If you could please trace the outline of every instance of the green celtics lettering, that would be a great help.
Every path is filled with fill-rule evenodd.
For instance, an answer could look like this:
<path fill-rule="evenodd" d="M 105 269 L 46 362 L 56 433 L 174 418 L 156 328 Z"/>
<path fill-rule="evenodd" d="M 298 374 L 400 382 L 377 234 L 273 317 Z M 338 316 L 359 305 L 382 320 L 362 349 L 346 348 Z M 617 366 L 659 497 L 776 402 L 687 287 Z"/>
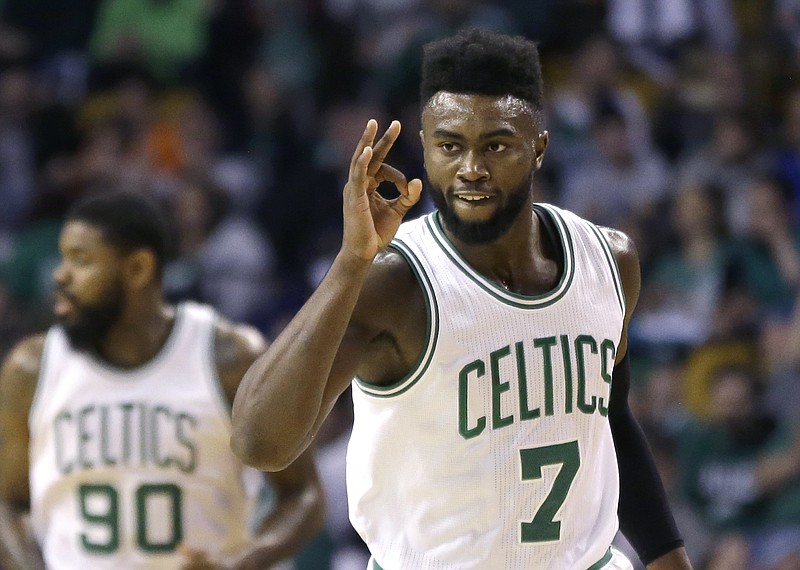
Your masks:
<path fill-rule="evenodd" d="M 534 420 L 559 413 L 570 414 L 576 411 L 586 414 L 598 413 L 607 417 L 613 364 L 616 353 L 615 343 L 607 338 L 599 341 L 590 335 L 582 334 L 574 338 L 564 335 L 536 338 L 528 342 L 520 341 L 496 349 L 483 358 L 474 360 L 462 368 L 459 374 L 459 432 L 464 439 L 476 437 L 488 429 L 500 429 L 516 422 Z M 470 396 L 477 391 L 489 397 L 490 411 L 485 414 L 469 409 Z M 542 390 L 534 390 L 534 382 L 541 386 Z M 530 377 L 531 371 L 536 371 L 537 377 Z M 555 405 L 561 401 L 560 409 Z M 540 394 L 535 400 L 533 394 Z"/>
<path fill-rule="evenodd" d="M 127 466 L 154 466 L 165 469 L 176 469 L 185 473 L 191 473 L 195 470 L 197 459 L 197 447 L 193 437 L 199 423 L 192 414 L 163 405 L 134 402 L 123 402 L 110 404 L 90 404 L 77 409 L 62 410 L 55 416 L 53 428 L 55 443 L 56 463 L 62 474 L 116 465 Z"/>

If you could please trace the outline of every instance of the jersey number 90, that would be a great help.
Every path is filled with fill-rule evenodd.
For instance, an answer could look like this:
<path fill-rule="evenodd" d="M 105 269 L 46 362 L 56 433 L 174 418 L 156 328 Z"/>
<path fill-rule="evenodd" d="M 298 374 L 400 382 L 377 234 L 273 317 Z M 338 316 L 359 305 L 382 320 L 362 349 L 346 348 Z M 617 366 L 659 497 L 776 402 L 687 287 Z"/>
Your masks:
<path fill-rule="evenodd" d="M 160 554 L 174 552 L 183 539 L 182 512 L 182 491 L 176 484 L 141 484 L 131 498 L 135 519 L 135 546 L 143 552 Z M 83 484 L 78 488 L 80 515 L 92 528 L 79 535 L 80 543 L 86 552 L 96 554 L 112 554 L 120 548 L 120 510 L 132 506 L 122 503 L 117 489 L 109 484 Z M 151 535 L 154 521 L 160 526 L 166 525 L 157 538 Z M 166 520 L 162 517 L 167 513 Z"/>

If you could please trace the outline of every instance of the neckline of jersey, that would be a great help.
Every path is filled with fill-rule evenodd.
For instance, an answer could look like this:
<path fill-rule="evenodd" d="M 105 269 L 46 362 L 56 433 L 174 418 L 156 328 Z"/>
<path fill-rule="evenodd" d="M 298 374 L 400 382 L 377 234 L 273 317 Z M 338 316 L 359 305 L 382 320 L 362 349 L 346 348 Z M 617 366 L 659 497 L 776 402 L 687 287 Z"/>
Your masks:
<path fill-rule="evenodd" d="M 546 204 L 535 204 L 551 218 L 555 225 L 561 241 L 563 256 L 563 270 L 558 282 L 552 290 L 536 295 L 526 295 L 509 291 L 480 273 L 465 259 L 447 236 L 436 211 L 427 215 L 425 221 L 435 241 L 453 263 L 457 267 L 483 290 L 504 303 L 518 308 L 531 309 L 543 308 L 554 303 L 564 296 L 573 281 L 575 269 L 575 257 L 572 237 L 564 221 L 557 210 Z"/>

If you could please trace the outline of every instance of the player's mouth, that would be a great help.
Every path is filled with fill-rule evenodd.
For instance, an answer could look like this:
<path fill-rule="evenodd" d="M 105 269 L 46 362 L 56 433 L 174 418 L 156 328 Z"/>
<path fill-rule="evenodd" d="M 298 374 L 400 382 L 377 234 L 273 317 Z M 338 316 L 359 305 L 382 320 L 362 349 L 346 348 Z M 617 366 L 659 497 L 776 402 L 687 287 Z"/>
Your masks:
<path fill-rule="evenodd" d="M 67 317 L 71 314 L 75 313 L 76 309 L 75 303 L 68 294 L 57 289 L 54 293 L 53 313 L 58 318 L 63 318 Z"/>
<path fill-rule="evenodd" d="M 482 192 L 456 192 L 454 195 L 458 202 L 463 202 L 472 205 L 482 205 L 490 203 L 494 201 L 495 197 L 494 195 Z"/>

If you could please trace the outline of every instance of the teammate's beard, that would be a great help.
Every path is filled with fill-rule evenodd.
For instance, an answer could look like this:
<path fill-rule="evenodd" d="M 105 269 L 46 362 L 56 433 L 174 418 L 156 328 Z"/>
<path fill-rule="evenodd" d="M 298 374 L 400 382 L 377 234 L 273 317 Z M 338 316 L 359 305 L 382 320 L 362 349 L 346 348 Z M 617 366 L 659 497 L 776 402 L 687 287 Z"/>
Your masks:
<path fill-rule="evenodd" d="M 71 319 L 59 319 L 60 324 L 65 332 L 71 345 L 75 350 L 84 351 L 99 351 L 101 343 L 111 328 L 121 316 L 124 304 L 124 294 L 120 284 L 116 284 L 104 301 L 92 306 L 77 304 L 74 299 L 77 315 Z"/>
<path fill-rule="evenodd" d="M 492 242 L 507 232 L 522 210 L 529 196 L 531 189 L 531 179 L 530 177 L 508 194 L 508 201 L 495 212 L 490 219 L 482 222 L 469 222 L 461 220 L 451 207 L 442 189 L 428 182 L 433 191 L 432 196 L 434 204 L 439 211 L 444 225 L 457 239 L 468 244 L 482 244 Z M 452 188 L 448 188 L 448 194 L 452 194 Z"/>

